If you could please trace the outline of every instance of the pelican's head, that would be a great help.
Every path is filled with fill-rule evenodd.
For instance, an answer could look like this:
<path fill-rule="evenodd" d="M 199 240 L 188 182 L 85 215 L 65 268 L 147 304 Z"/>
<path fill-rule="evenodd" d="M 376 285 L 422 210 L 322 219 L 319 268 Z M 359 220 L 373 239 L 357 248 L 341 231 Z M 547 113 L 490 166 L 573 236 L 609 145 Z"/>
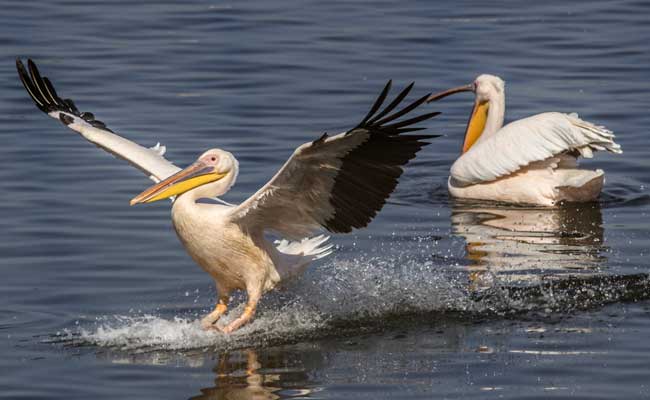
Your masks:
<path fill-rule="evenodd" d="M 191 191 L 196 194 L 196 198 L 218 196 L 226 192 L 233 184 L 238 170 L 237 161 L 231 153 L 220 149 L 211 149 L 202 154 L 197 160 L 186 168 L 150 187 L 131 200 L 130 204 L 149 203 L 164 199 Z"/>
<path fill-rule="evenodd" d="M 466 153 L 482 134 L 486 126 L 490 101 L 495 100 L 501 100 L 504 98 L 505 84 L 503 80 L 495 75 L 483 74 L 479 76 L 470 84 L 457 87 L 432 95 L 428 98 L 427 102 L 435 101 L 456 93 L 465 92 L 473 92 L 475 95 L 475 103 L 466 130 L 462 153 Z"/>
<path fill-rule="evenodd" d="M 473 85 L 473 90 L 477 101 L 484 102 L 489 102 L 491 99 L 495 99 L 503 95 L 505 88 L 505 82 L 497 76 L 486 74 L 482 74 L 476 78 L 472 85 Z"/>

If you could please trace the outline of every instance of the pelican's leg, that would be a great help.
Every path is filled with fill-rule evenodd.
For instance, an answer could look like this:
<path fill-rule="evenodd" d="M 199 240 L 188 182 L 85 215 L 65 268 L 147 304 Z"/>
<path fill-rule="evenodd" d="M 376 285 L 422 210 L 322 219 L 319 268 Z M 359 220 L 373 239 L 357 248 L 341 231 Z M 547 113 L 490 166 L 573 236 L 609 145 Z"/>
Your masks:
<path fill-rule="evenodd" d="M 213 311 L 201 320 L 201 325 L 204 330 L 217 329 L 215 324 L 220 318 L 227 310 L 230 297 L 230 291 L 224 288 L 217 284 L 217 289 L 219 294 L 218 301 Z"/>
<path fill-rule="evenodd" d="M 247 290 L 248 296 L 248 300 L 245 308 L 242 314 L 238 318 L 234 320 L 225 327 L 221 329 L 223 333 L 229 334 L 236 330 L 251 320 L 255 314 L 256 308 L 262 293 L 261 283 L 258 287 L 248 287 Z"/>

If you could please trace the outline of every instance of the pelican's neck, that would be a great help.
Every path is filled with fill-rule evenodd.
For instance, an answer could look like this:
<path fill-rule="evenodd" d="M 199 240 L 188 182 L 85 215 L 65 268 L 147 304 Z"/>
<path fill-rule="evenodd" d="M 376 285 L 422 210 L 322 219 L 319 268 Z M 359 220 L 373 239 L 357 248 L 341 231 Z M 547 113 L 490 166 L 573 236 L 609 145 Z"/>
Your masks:
<path fill-rule="evenodd" d="M 497 132 L 503 126 L 505 111 L 505 95 L 503 91 L 502 91 L 490 97 L 489 101 L 489 105 L 487 118 L 485 127 L 481 136 L 482 137 L 488 137 Z"/>

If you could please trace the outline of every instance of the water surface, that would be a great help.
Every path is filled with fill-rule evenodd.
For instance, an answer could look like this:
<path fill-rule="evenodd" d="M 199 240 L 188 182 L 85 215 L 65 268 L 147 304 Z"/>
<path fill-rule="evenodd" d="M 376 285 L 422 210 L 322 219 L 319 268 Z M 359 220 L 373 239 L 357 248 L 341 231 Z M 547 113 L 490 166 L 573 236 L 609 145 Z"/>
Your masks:
<path fill-rule="evenodd" d="M 480 2 L 303 2 L 162 2 L 154 5 L 95 1 L 27 2 L 8 0 L 0 17 L 0 132 L 2 136 L 0 270 L 1 395 L 7 398 L 432 398 L 550 398 L 648 398 L 650 314 L 648 271 L 648 143 L 650 7 L 641 1 L 543 2 L 526 6 Z M 207 148 L 220 147 L 237 155 L 242 174 L 225 200 L 238 203 L 264 184 L 297 146 L 322 134 L 340 132 L 356 124 L 389 78 L 400 88 L 416 80 L 415 96 L 469 82 L 480 73 L 500 74 L 507 82 L 507 121 L 546 111 L 574 112 L 615 131 L 624 155 L 601 154 L 583 164 L 607 171 L 605 191 L 598 203 L 549 210 L 450 200 L 445 189 L 448 169 L 457 156 L 472 98 L 459 96 L 431 107 L 444 113 L 428 124 L 432 133 L 443 134 L 412 163 L 388 205 L 367 229 L 332 238 L 337 253 L 315 264 L 297 284 L 264 297 L 257 319 L 231 338 L 200 331 L 197 320 L 212 308 L 216 292 L 209 278 L 188 258 L 170 226 L 168 202 L 130 208 L 127 201 L 150 184 L 139 172 L 91 146 L 34 108 L 13 70 L 15 57 L 34 58 L 60 92 L 128 138 L 146 145 L 166 144 L 170 160 L 186 166 Z"/>

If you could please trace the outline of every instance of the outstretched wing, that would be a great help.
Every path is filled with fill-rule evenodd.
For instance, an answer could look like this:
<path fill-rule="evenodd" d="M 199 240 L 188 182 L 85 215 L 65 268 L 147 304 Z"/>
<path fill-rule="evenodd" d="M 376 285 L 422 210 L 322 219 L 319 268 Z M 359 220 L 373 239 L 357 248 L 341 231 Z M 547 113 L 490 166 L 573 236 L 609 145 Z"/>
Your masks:
<path fill-rule="evenodd" d="M 392 122 L 408 114 L 426 101 L 427 95 L 391 114 L 412 89 L 412 83 L 379 113 L 391 87 L 390 80 L 365 118 L 354 128 L 346 132 L 330 137 L 326 134 L 314 141 L 301 145 L 272 179 L 256 193 L 232 211 L 230 219 L 248 230 L 257 232 L 271 230 L 292 238 L 303 237 L 321 228 L 342 233 L 366 226 L 383 206 L 397 184 L 406 163 L 413 158 L 420 149 L 429 143 L 422 141 L 436 136 L 429 135 L 404 135 L 404 133 L 425 129 L 411 127 L 440 113 L 429 113 L 397 122 Z"/>
<path fill-rule="evenodd" d="M 125 160 L 148 175 L 153 180 L 157 182 L 175 173 L 181 169 L 163 157 L 166 148 L 158 144 L 151 148 L 141 146 L 114 133 L 102 122 L 95 119 L 93 114 L 88 112 L 79 112 L 72 100 L 68 99 L 61 99 L 57 94 L 53 86 L 47 77 L 42 77 L 33 61 L 28 59 L 28 72 L 21 61 L 17 58 L 16 65 L 19 76 L 25 88 L 38 108 L 53 118 L 57 119 L 71 129 L 77 132 L 87 140 L 110 153 Z"/>
<path fill-rule="evenodd" d="M 451 176 L 458 183 L 468 185 L 489 182 L 511 174 L 532 163 L 545 160 L 563 153 L 575 153 L 591 159 L 593 151 L 604 150 L 614 153 L 622 153 L 621 146 L 614 142 L 615 135 L 603 126 L 598 126 L 581 119 L 575 114 L 570 115 L 556 112 L 550 112 L 536 115 L 510 123 L 491 136 L 479 141 L 452 165 Z"/>

